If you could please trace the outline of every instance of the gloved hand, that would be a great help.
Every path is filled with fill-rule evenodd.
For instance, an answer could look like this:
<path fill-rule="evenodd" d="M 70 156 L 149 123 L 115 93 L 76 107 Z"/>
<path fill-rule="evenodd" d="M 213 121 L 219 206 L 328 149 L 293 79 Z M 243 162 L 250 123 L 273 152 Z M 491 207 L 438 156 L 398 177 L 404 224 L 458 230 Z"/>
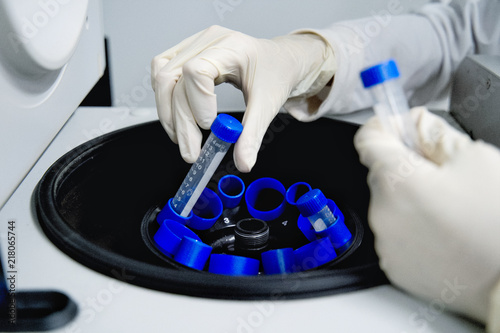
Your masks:
<path fill-rule="evenodd" d="M 444 120 L 430 113 L 425 108 L 414 108 L 411 113 L 417 125 L 418 138 L 423 157 L 411 151 L 392 135 L 383 131 L 379 120 L 375 117 L 369 121 L 357 132 L 354 142 L 362 163 L 369 168 L 368 181 L 371 193 L 368 219 L 375 236 L 375 247 L 380 259 L 380 265 L 392 283 L 413 294 L 428 299 L 430 311 L 454 310 L 484 323 L 487 319 L 491 293 L 500 276 L 500 151 L 493 146 L 480 141 L 473 141 L 447 124 Z"/>
<path fill-rule="evenodd" d="M 152 81 L 160 121 L 173 141 L 178 143 L 182 157 L 188 162 L 193 163 L 198 156 L 201 148 L 202 135 L 198 126 L 204 129 L 209 129 L 217 114 L 216 98 L 213 85 L 228 82 L 242 90 L 246 104 L 246 110 L 243 120 L 244 129 L 234 149 L 234 158 L 237 168 L 243 172 L 249 172 L 255 163 L 262 139 L 270 123 L 288 98 L 299 96 L 306 98 L 319 92 L 331 79 L 335 72 L 336 64 L 331 48 L 320 36 L 310 33 L 294 34 L 275 38 L 270 40 L 253 38 L 247 35 L 217 26 L 213 26 L 188 38 L 176 46 L 155 57 L 152 62 Z"/>

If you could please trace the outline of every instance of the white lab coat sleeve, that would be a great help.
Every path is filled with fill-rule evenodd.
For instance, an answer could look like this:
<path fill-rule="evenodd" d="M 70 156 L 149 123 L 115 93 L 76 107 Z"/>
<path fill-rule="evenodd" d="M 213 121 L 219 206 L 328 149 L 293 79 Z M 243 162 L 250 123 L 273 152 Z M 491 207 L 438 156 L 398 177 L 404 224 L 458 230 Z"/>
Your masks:
<path fill-rule="evenodd" d="M 319 95 L 322 101 L 315 109 L 307 99 L 291 99 L 285 105 L 285 109 L 301 121 L 311 121 L 327 114 L 337 114 L 346 113 L 370 107 L 373 103 L 369 92 L 363 88 L 359 74 L 365 68 L 391 58 L 396 60 L 401 74 L 400 80 L 411 106 L 423 105 L 449 93 L 451 79 L 455 70 L 466 55 L 476 53 L 500 54 L 500 1 L 456 1 L 448 5 L 441 3 L 433 3 L 423 6 L 419 12 L 401 15 L 404 10 L 399 2 L 389 3 L 387 8 L 366 18 L 336 23 L 329 28 L 320 30 L 308 29 L 302 31 L 319 34 L 332 46 L 337 63 L 337 70 L 331 87 L 326 87 Z"/>

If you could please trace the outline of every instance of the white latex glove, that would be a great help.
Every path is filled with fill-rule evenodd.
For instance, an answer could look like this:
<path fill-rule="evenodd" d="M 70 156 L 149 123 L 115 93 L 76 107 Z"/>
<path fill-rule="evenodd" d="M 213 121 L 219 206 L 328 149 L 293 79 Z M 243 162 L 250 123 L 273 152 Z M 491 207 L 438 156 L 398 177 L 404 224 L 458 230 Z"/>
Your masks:
<path fill-rule="evenodd" d="M 228 82 L 242 90 L 247 107 L 243 120 L 244 129 L 234 148 L 234 158 L 237 168 L 243 172 L 249 172 L 255 163 L 262 139 L 269 125 L 281 107 L 289 97 L 301 96 L 306 98 L 319 92 L 330 80 L 334 74 L 336 63 L 330 46 L 319 36 L 310 33 L 288 35 L 269 40 L 256 38 L 218 26 L 213 26 L 188 38 L 172 48 L 155 57 L 152 62 L 152 81 L 160 121 L 173 141 L 178 143 L 182 157 L 188 162 L 193 163 L 198 156 L 201 148 L 202 135 L 198 126 L 204 129 L 209 129 L 217 114 L 216 96 L 213 85 Z"/>
<path fill-rule="evenodd" d="M 413 294 L 429 300 L 429 312 L 435 314 L 445 310 L 454 310 L 486 324 L 489 311 L 493 311 L 489 304 L 493 288 L 500 278 L 500 151 L 493 146 L 480 141 L 473 141 L 447 124 L 444 120 L 430 113 L 425 108 L 414 108 L 411 113 L 417 125 L 418 138 L 424 157 L 412 152 L 397 139 L 384 131 L 376 117 L 367 122 L 356 134 L 354 142 L 362 163 L 369 168 L 368 181 L 371 193 L 368 219 L 375 236 L 375 249 L 380 258 L 380 265 L 392 283 Z M 429 320 L 421 314 L 421 320 Z M 500 316 L 498 306 L 496 316 Z"/>

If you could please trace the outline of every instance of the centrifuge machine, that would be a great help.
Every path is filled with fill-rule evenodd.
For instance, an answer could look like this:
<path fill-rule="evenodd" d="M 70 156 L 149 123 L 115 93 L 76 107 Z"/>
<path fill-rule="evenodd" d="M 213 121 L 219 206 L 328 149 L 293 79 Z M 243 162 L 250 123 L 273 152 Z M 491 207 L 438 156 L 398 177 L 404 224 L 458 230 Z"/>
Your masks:
<path fill-rule="evenodd" d="M 390 285 L 379 267 L 366 217 L 369 194 L 365 179 L 367 171 L 358 161 L 351 139 L 367 113 L 358 113 L 345 119 L 321 119 L 313 123 L 300 123 L 281 113 L 267 131 L 260 157 L 266 164 L 258 164 L 250 174 L 238 174 L 228 153 L 213 177 L 234 174 L 239 176 L 247 186 L 259 178 L 268 177 L 280 180 L 287 189 L 300 181 L 320 188 L 340 207 L 352 237 L 347 247 L 325 262 L 284 274 L 228 275 L 193 269 L 178 263 L 158 249 L 154 236 L 159 227 L 155 217 L 180 184 L 189 169 L 159 124 L 155 110 L 112 107 L 78 107 L 81 101 L 103 73 L 105 62 L 100 3 L 95 0 L 72 2 L 54 1 L 34 2 L 0 1 L 0 93 L 2 104 L 0 114 L 1 158 L 0 227 L 3 274 L 1 331 L 99 332 L 291 332 L 332 331 L 361 332 L 480 332 L 482 327 L 448 312 L 447 304 L 439 299 L 429 301 L 419 300 Z M 277 245 L 298 248 L 309 243 L 297 224 L 298 214 L 290 206 L 286 214 L 267 222 Z M 225 209 L 216 227 L 198 234 L 210 244 L 232 244 L 232 231 L 240 213 Z M 311 141 L 336 142 L 336 160 L 318 153 Z M 328 175 L 315 172 L 314 165 L 332 165 Z M 310 149 L 287 149 L 310 143 Z M 297 138 L 297 130 L 308 135 Z M 239 118 L 242 114 L 234 111 L 233 116 Z"/>

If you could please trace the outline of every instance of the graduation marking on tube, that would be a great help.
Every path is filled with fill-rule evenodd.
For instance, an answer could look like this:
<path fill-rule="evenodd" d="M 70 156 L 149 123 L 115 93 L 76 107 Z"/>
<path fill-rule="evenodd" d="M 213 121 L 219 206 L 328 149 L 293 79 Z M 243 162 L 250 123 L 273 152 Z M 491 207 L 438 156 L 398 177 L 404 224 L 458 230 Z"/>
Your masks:
<path fill-rule="evenodd" d="M 226 114 L 219 114 L 215 120 L 211 127 L 211 133 L 203 146 L 199 156 L 195 163 L 193 164 L 174 197 L 172 199 L 172 208 L 180 215 L 184 217 L 188 216 L 199 197 L 211 178 L 232 144 L 236 142 L 243 129 L 242 125 L 238 120 L 231 116 Z"/>

